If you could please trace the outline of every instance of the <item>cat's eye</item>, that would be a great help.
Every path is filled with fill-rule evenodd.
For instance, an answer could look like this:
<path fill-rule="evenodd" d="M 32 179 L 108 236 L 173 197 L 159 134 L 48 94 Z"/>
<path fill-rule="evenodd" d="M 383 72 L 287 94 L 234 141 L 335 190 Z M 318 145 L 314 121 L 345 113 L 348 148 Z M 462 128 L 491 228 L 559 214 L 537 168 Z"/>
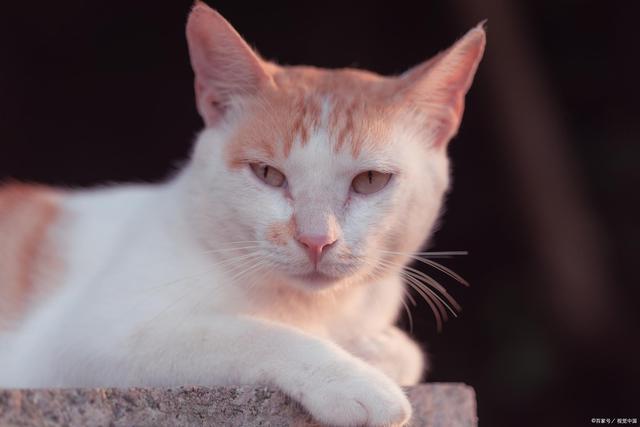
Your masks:
<path fill-rule="evenodd" d="M 352 188 L 356 193 L 365 194 L 371 194 L 379 191 L 387 185 L 392 175 L 393 174 L 374 171 L 367 171 L 359 174 L 352 180 Z"/>
<path fill-rule="evenodd" d="M 280 187 L 284 185 L 286 178 L 284 174 L 275 168 L 271 166 L 265 164 L 257 163 L 251 163 L 250 166 L 255 175 L 261 180 L 265 183 L 270 186 L 276 187 Z"/>

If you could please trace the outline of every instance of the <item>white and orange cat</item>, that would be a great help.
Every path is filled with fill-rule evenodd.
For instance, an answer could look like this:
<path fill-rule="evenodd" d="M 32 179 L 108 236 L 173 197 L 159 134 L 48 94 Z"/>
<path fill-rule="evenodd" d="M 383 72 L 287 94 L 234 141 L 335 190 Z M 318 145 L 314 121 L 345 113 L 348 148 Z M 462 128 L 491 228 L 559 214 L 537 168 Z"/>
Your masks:
<path fill-rule="evenodd" d="M 411 406 L 399 386 L 417 383 L 426 367 L 420 347 L 394 325 L 403 300 L 402 268 L 430 235 L 449 182 L 447 144 L 460 126 L 465 97 L 485 47 L 485 31 L 480 24 L 447 50 L 398 77 L 386 77 L 354 69 L 327 70 L 303 66 L 286 67 L 262 60 L 218 13 L 199 2 L 189 15 L 186 32 L 195 79 L 196 106 L 205 123 L 189 161 L 179 173 L 161 184 L 116 186 L 93 190 L 71 191 L 13 184 L 0 188 L 0 387 L 100 387 L 262 384 L 275 386 L 302 403 L 317 420 L 332 425 L 403 425 L 411 416 Z"/>

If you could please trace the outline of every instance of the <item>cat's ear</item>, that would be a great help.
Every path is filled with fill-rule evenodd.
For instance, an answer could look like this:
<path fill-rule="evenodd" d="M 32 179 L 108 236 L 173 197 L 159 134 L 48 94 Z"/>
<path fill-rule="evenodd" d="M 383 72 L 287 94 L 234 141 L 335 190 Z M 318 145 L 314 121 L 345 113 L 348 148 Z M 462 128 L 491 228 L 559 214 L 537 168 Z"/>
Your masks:
<path fill-rule="evenodd" d="M 430 141 L 434 147 L 445 147 L 450 139 L 456 134 L 462 118 L 464 107 L 464 98 L 471 85 L 475 73 L 484 51 L 486 41 L 485 22 L 472 29 L 452 46 L 429 60 L 409 70 L 400 77 L 400 82 L 402 86 L 403 100 L 411 103 L 413 107 L 424 113 Z"/>
<path fill-rule="evenodd" d="M 233 105 L 234 99 L 254 93 L 271 80 L 260 57 L 254 52 L 228 22 L 217 12 L 198 0 L 194 5 L 188 19 L 186 30 L 191 63 L 195 74 L 195 89 L 197 108 L 207 127 L 215 125 Z"/>

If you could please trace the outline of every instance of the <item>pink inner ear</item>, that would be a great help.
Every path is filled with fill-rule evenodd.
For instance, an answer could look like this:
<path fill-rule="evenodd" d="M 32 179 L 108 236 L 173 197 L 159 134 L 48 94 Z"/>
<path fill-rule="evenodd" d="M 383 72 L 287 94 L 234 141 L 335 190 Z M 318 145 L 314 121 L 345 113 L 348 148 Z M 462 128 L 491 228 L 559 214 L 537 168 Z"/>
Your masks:
<path fill-rule="evenodd" d="M 265 82 L 269 81 L 269 77 L 263 66 L 262 60 L 255 54 L 242 38 L 221 15 L 203 3 L 197 2 L 191 12 L 187 24 L 187 37 L 191 61 L 195 76 L 195 87 L 197 107 L 207 126 L 215 124 L 232 102 L 234 97 L 250 94 L 258 90 Z"/>
<path fill-rule="evenodd" d="M 435 146 L 445 146 L 457 131 L 464 111 L 464 98 L 472 82 L 478 65 L 483 55 L 486 37 L 484 29 L 481 24 L 470 31 L 450 48 L 411 70 L 402 77 L 408 86 L 409 101 L 427 114 L 429 131 L 432 136 L 432 141 Z"/>

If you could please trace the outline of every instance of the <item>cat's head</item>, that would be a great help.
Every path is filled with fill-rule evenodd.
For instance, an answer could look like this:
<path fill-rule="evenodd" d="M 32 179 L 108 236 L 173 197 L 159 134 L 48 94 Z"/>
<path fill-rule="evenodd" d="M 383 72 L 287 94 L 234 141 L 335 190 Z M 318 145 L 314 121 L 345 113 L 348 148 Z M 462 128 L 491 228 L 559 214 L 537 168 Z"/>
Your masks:
<path fill-rule="evenodd" d="M 464 98 L 485 48 L 485 33 L 482 25 L 471 30 L 448 50 L 394 78 L 352 69 L 328 70 L 309 67 L 284 67 L 265 61 L 254 52 L 222 16 L 202 3 L 197 3 L 188 18 L 187 35 L 195 80 L 197 107 L 206 125 L 196 144 L 191 169 L 193 178 L 192 213 L 200 236 L 235 275 L 266 274 L 286 282 L 314 289 L 383 274 L 407 258 L 400 254 L 417 250 L 429 235 L 436 221 L 449 180 L 446 146 L 459 127 L 464 105 Z"/>

